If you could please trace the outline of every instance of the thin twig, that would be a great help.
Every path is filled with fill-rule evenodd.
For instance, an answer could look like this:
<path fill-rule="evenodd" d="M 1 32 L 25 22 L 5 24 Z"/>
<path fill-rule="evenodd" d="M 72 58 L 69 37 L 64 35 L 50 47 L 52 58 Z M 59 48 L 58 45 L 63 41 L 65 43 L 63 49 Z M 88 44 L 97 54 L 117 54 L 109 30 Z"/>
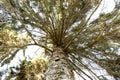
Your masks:
<path fill-rule="evenodd" d="M 65 47 L 64 50 L 66 50 L 74 40 L 78 37 L 81 32 L 85 27 L 86 26 L 93 15 L 99 7 L 102 1 L 103 0 L 101 0 L 98 5 L 89 17 L 84 25 L 82 27 L 84 28 L 80 29 L 80 31 L 72 38 L 74 39 L 71 39 Z"/>

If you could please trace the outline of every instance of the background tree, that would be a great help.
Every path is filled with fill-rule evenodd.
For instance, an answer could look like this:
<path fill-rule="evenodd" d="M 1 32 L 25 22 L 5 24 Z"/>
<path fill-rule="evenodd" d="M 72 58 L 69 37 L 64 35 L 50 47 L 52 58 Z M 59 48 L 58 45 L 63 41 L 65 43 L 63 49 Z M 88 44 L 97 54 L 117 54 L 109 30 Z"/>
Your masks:
<path fill-rule="evenodd" d="M 32 41 L 28 42 L 28 44 L 37 45 L 41 47 L 45 48 L 46 52 L 50 55 L 50 57 L 47 69 L 45 73 L 45 79 L 48 80 L 56 80 L 54 79 L 61 80 L 61 78 L 63 78 L 67 80 L 74 80 L 73 73 L 74 70 L 80 76 L 84 79 L 87 77 L 92 80 L 97 79 L 101 80 L 105 79 L 105 75 L 98 75 L 94 72 L 95 68 L 99 68 L 94 66 L 96 65 L 100 65 L 98 66 L 104 69 L 112 76 L 116 79 L 120 79 L 120 72 L 119 74 L 120 68 L 120 57 L 118 53 L 118 52 L 120 44 L 119 38 L 120 26 L 119 20 L 120 22 L 119 13 L 120 15 L 119 8 L 119 0 L 116 4 L 116 6 L 114 9 L 111 13 L 101 13 L 99 17 L 100 18 L 94 19 L 96 20 L 91 21 L 91 18 L 100 5 L 102 0 L 66 0 L 32 0 L 26 1 L 28 0 L 3 0 L 1 4 L 3 6 L 6 8 L 13 20 L 12 21 L 16 27 L 14 27 L 18 29 L 21 31 L 26 31 Z M 85 72 L 85 70 L 90 73 L 90 75 Z M 52 45 L 49 49 L 48 45 Z M 19 25 L 17 24 L 20 23 Z M 54 66 L 57 65 L 56 67 Z M 115 66 L 110 66 L 113 65 Z"/>

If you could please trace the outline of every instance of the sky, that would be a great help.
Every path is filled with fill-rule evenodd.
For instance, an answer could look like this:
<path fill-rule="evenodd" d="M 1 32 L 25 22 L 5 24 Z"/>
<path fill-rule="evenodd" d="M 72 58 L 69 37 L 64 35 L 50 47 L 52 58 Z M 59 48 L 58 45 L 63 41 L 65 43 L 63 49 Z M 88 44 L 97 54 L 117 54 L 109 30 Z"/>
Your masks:
<path fill-rule="evenodd" d="M 109 13 L 114 9 L 115 5 L 114 0 L 103 0 L 101 4 L 97 10 L 92 17 L 91 20 L 94 19 L 98 18 L 100 13 Z"/>
<path fill-rule="evenodd" d="M 102 3 L 99 8 L 94 14 L 92 18 L 93 19 L 97 19 L 95 18 L 99 17 L 99 13 L 103 12 L 108 13 L 112 11 L 114 9 L 115 5 L 114 0 L 103 0 Z M 29 53 L 31 57 L 35 55 L 34 53 L 36 53 L 37 57 L 39 54 L 42 54 L 44 49 L 37 46 L 30 46 L 26 49 L 26 53 L 28 53 L 25 55 L 29 55 Z M 14 57 L 14 61 L 13 59 L 11 63 L 9 66 L 12 66 L 17 64 L 15 63 L 19 63 L 19 62 L 18 58 L 22 59 L 23 60 L 24 59 L 21 55 L 23 52 L 21 49 L 16 56 L 17 56 L 15 59 Z M 76 75 L 75 74 L 76 80 L 83 80 L 83 79 L 79 77 Z M 0 71 L 6 69 L 7 67 L 9 67 L 5 65 L 4 67 L 0 68 Z M 109 77 L 108 76 L 109 80 L 115 80 L 113 78 Z M 101 71 L 101 73 L 103 73 L 108 74 L 104 71 Z M 87 77 L 86 80 L 89 80 Z M 85 72 L 89 74 L 87 71 Z M 97 71 L 96 70 L 96 72 L 97 72 Z M 100 74 L 100 73 L 99 72 L 99 74 Z M 3 80 L 3 79 L 2 78 L 2 80 Z"/>

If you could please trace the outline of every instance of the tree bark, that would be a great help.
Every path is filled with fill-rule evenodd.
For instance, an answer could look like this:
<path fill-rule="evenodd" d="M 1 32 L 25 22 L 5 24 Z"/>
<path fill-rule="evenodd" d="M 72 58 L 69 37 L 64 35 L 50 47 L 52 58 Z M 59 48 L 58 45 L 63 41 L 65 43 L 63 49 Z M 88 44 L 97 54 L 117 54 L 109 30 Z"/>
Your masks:
<path fill-rule="evenodd" d="M 47 71 L 46 69 L 45 76 L 45 80 L 76 80 L 74 78 L 74 74 L 72 70 L 70 65 L 68 64 L 65 54 L 62 49 L 63 48 L 55 48 L 54 53 L 53 51 L 53 56 L 51 58 L 49 63 L 48 64 Z"/>

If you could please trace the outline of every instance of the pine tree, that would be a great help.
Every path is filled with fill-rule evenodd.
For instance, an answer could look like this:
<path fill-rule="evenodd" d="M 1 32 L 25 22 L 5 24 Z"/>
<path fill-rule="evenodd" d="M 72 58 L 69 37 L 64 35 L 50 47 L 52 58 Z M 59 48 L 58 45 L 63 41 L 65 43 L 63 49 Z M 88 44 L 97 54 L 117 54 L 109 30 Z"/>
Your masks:
<path fill-rule="evenodd" d="M 120 10 L 119 12 L 120 7 L 118 3 L 119 3 L 119 0 L 116 4 L 116 6 L 114 9 L 111 13 L 101 13 L 98 18 L 92 21 L 91 22 L 91 18 L 95 12 L 99 7 L 102 1 L 103 0 L 28 0 L 3 0 L 1 4 L 9 13 L 12 18 L 12 23 L 13 21 L 16 29 L 16 27 L 21 31 L 25 30 L 31 39 L 31 42 L 27 42 L 25 46 L 33 45 L 37 45 L 45 49 L 47 54 L 45 55 L 49 54 L 50 57 L 47 68 L 44 74 L 44 79 L 47 80 L 75 80 L 74 76 L 74 72 L 78 74 L 79 74 L 79 76 L 85 80 L 87 76 L 90 80 L 103 80 L 108 79 L 103 75 L 99 75 L 95 73 L 95 69 L 96 69 L 95 65 L 97 65 L 103 69 L 105 69 L 109 74 L 109 75 L 113 76 L 116 80 L 120 78 L 120 55 L 117 53 L 119 49 L 120 43 L 119 39 L 120 27 L 120 22 L 119 24 L 120 18 Z M 39 35 L 33 33 L 34 31 L 39 33 Z M 17 23 L 21 23 L 18 27 Z M 24 48 L 24 44 L 20 49 Z M 48 45 L 52 45 L 49 48 Z M 88 73 L 89 71 L 90 75 L 86 73 Z"/>

